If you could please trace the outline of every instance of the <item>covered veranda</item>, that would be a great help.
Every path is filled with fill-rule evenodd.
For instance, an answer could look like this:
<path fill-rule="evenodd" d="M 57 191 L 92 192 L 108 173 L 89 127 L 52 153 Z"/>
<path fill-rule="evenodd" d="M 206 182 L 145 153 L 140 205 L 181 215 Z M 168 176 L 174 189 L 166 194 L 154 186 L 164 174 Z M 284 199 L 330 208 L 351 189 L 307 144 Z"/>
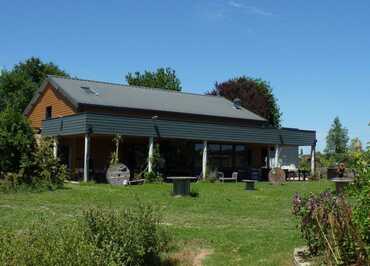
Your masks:
<path fill-rule="evenodd" d="M 120 147 L 120 160 L 129 167 L 133 175 L 145 170 L 151 171 L 153 166 L 148 158 L 153 156 L 155 144 L 159 144 L 161 155 L 164 159 L 161 171 L 165 176 L 176 175 L 205 176 L 211 165 L 228 175 L 235 171 L 239 173 L 241 178 L 248 178 L 253 169 L 258 169 L 262 173 L 264 169 L 268 169 L 271 165 L 278 166 L 280 148 L 284 146 L 311 146 L 311 153 L 314 158 L 315 142 L 315 132 L 294 129 L 258 128 L 210 123 L 164 120 L 156 116 L 149 118 L 141 118 L 102 114 L 85 113 L 43 121 L 42 135 L 54 137 L 55 143 L 55 152 L 68 167 L 72 175 L 85 181 L 91 178 L 100 179 L 104 178 L 114 146 L 112 139 L 116 133 L 123 136 L 123 141 Z M 311 171 L 314 171 L 314 160 L 312 160 Z M 272 152 L 274 160 L 270 162 Z"/>

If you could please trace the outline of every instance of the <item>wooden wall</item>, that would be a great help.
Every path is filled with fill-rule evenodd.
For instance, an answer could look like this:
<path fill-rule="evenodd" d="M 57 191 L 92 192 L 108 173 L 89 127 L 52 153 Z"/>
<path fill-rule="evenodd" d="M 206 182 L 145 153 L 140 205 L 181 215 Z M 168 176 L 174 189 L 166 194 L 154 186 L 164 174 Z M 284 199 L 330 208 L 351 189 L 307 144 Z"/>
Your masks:
<path fill-rule="evenodd" d="M 46 107 L 52 106 L 52 118 L 62 117 L 63 116 L 72 115 L 76 113 L 73 107 L 68 103 L 66 101 L 49 83 L 47 87 L 37 101 L 32 109 L 27 115 L 30 121 L 33 128 L 40 128 L 42 124 L 42 120 L 45 120 Z"/>

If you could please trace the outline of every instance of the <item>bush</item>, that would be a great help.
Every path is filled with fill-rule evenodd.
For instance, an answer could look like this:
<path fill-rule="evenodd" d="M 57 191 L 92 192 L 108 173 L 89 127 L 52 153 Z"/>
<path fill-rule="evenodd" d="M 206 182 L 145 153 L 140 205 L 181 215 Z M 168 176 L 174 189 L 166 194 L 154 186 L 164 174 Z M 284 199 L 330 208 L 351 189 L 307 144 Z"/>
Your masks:
<path fill-rule="evenodd" d="M 0 112 L 0 177 L 8 172 L 17 172 L 20 167 L 22 160 L 26 160 L 30 159 L 36 143 L 33 135 L 33 131 L 25 117 L 22 114 L 15 111 L 8 107 L 2 112 Z"/>
<path fill-rule="evenodd" d="M 144 174 L 144 178 L 146 182 L 151 183 L 158 183 L 163 181 L 163 177 L 159 174 L 156 173 L 152 171 L 150 172 L 145 172 Z"/>
<path fill-rule="evenodd" d="M 33 224 L 30 229 L 18 233 L 5 231 L 0 233 L 0 264 L 5 266 L 26 265 L 77 265 L 98 265 L 92 255 L 95 247 L 90 243 L 84 240 L 84 235 L 78 222 L 58 226 L 58 229 L 52 227 L 45 221 L 41 220 Z"/>
<path fill-rule="evenodd" d="M 0 232 L 0 265 L 7 265 L 122 265 L 158 265 L 160 261 L 160 253 L 166 250 L 168 243 L 168 237 L 159 226 L 159 217 L 153 207 L 140 205 L 138 208 L 121 211 L 112 210 L 90 209 L 85 211 L 82 220 L 77 220 L 62 226 L 52 226 L 45 221 L 41 221 L 32 226 L 30 230 L 18 232 Z"/>
<path fill-rule="evenodd" d="M 66 178 L 68 177 L 66 166 L 60 163 L 58 158 L 55 158 L 53 154 L 53 144 L 51 139 L 46 138 L 40 140 L 39 144 L 31 154 L 29 158 L 23 157 L 19 170 L 16 172 L 10 172 L 5 174 L 5 179 L 3 183 L 0 187 L 3 191 L 9 192 L 9 191 L 32 190 L 44 190 L 46 189 L 51 190 L 62 187 Z"/>
<path fill-rule="evenodd" d="M 158 226 L 160 221 L 158 216 L 153 208 L 149 206 L 141 205 L 137 210 L 127 209 L 123 211 L 91 209 L 85 212 L 86 232 L 86 236 L 89 242 L 93 243 L 95 247 L 94 255 L 104 259 L 103 264 L 107 265 L 111 263 L 121 265 L 158 265 L 160 262 L 160 252 L 166 250 L 168 239 L 164 231 L 160 230 Z"/>
<path fill-rule="evenodd" d="M 366 242 L 367 246 L 368 252 L 370 252 L 370 148 L 365 152 L 356 152 L 352 154 L 353 160 L 353 166 L 356 174 L 354 184 L 349 188 L 350 195 L 353 200 L 353 215 L 354 223 L 358 226 L 363 240 Z"/>
<path fill-rule="evenodd" d="M 357 263 L 356 265 L 364 265 L 367 260 L 367 254 L 364 243 L 361 238 L 358 229 L 352 221 L 352 213 L 350 207 L 342 197 L 337 197 L 328 192 L 324 192 L 317 196 L 311 194 L 308 198 L 300 197 L 297 193 L 293 199 L 293 214 L 298 217 L 300 231 L 308 246 L 309 250 L 312 255 L 320 255 L 324 256 L 325 262 L 329 265 L 351 265 Z"/>

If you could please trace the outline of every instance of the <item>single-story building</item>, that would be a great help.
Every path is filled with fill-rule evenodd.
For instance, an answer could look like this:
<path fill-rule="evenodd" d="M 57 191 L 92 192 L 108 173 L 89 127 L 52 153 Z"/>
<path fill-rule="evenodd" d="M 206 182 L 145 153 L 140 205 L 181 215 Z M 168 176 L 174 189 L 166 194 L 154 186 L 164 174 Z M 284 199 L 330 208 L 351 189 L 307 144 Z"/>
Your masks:
<path fill-rule="evenodd" d="M 24 112 L 33 126 L 41 135 L 53 137 L 55 141 L 55 152 L 67 166 L 73 176 L 86 181 L 90 178 L 99 178 L 105 175 L 114 147 L 112 140 L 116 133 L 124 137 L 120 149 L 120 160 L 128 166 L 132 173 L 138 173 L 147 167 L 150 172 L 152 168 L 151 161 L 155 143 L 159 144 L 160 153 L 163 158 L 161 170 L 164 175 L 181 175 L 194 176 L 206 173 L 207 169 L 213 167 L 225 173 L 226 177 L 236 170 L 242 178 L 257 172 L 263 177 L 271 166 L 297 164 L 298 146 L 311 146 L 312 156 L 314 156 L 316 137 L 315 131 L 289 128 L 273 128 L 265 119 L 241 106 L 238 100 L 230 101 L 222 97 L 133 86 L 72 78 L 49 76 L 43 83 Z M 280 153 L 284 150 L 288 151 L 285 155 Z"/>

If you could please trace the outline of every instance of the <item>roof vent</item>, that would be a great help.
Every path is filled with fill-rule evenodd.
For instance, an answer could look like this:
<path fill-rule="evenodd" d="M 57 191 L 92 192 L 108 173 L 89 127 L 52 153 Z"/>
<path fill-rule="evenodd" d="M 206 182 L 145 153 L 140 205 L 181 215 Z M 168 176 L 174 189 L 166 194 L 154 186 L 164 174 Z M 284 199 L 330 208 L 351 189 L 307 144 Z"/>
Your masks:
<path fill-rule="evenodd" d="M 239 98 L 235 98 L 233 101 L 234 107 L 236 109 L 241 109 L 241 100 Z"/>
<path fill-rule="evenodd" d="M 81 86 L 81 90 L 82 88 L 84 92 L 88 94 L 93 94 L 97 96 L 99 95 L 98 92 L 87 86 Z"/>

